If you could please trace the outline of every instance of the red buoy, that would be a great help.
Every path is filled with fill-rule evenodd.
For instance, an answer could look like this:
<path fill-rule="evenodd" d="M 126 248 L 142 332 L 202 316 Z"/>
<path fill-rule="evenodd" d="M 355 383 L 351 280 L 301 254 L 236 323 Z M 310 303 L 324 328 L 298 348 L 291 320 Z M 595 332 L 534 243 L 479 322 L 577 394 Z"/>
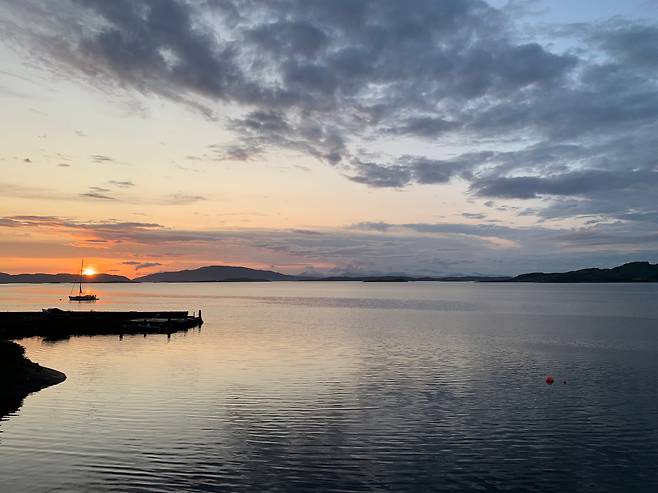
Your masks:
<path fill-rule="evenodd" d="M 546 380 L 545 380 L 548 385 L 552 385 L 554 382 L 554 378 L 550 375 L 546 377 Z"/>

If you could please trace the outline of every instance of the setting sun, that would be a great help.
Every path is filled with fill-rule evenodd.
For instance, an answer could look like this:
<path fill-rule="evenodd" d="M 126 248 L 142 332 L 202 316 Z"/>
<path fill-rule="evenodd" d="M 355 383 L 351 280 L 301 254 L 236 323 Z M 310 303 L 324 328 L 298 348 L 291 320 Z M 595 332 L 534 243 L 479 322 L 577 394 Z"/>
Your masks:
<path fill-rule="evenodd" d="M 83 275 L 88 276 L 93 276 L 98 272 L 92 267 L 87 267 L 82 271 Z"/>

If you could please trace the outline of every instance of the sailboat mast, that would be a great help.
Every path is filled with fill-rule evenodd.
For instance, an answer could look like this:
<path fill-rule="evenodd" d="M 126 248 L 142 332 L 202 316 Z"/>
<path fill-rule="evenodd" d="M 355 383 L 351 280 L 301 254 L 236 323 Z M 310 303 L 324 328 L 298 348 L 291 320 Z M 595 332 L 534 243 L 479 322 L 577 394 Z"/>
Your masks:
<path fill-rule="evenodd" d="M 81 267 L 80 271 L 79 282 L 79 294 L 82 294 L 82 279 L 84 264 L 84 259 L 82 259 Z"/>

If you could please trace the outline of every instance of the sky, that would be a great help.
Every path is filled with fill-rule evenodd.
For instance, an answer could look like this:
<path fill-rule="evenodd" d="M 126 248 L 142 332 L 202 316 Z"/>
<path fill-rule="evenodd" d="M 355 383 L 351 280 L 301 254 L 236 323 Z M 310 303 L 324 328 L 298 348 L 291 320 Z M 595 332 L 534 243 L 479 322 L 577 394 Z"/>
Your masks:
<path fill-rule="evenodd" d="M 130 276 L 209 265 L 240 265 L 289 273 L 454 275 L 459 274 L 511 275 L 531 271 L 559 271 L 593 266 L 609 267 L 633 260 L 658 262 L 658 1 L 508 0 L 276 0 L 265 2 L 249 0 L 0 0 L 0 272 L 75 272 L 82 257 L 100 271 Z"/>

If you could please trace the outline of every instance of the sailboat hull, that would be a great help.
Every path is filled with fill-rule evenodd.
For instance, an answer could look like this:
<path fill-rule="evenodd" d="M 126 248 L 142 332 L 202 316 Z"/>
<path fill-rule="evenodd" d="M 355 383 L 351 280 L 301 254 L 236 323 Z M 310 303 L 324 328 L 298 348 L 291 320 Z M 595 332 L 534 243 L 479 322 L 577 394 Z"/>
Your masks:
<path fill-rule="evenodd" d="M 69 301 L 86 302 L 90 302 L 97 301 L 97 296 L 93 294 L 89 294 L 91 295 L 83 295 L 69 296 Z"/>

